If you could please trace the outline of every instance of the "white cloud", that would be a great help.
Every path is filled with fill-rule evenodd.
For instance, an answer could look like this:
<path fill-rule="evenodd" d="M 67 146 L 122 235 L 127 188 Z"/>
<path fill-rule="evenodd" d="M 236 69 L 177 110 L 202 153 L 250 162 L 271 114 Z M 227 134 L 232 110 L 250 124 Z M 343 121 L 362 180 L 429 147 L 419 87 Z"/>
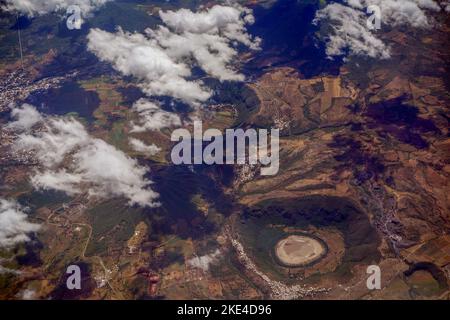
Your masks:
<path fill-rule="evenodd" d="M 26 209 L 19 205 L 16 201 L 3 199 L 0 198 L 0 247 L 4 247 L 9 248 L 19 243 L 30 241 L 29 234 L 37 232 L 40 228 L 40 224 L 30 223 L 28 220 L 27 214 L 25 213 Z"/>
<path fill-rule="evenodd" d="M 61 11 L 66 11 L 69 6 L 74 5 L 78 6 L 80 10 L 83 17 L 87 17 L 94 11 L 105 4 L 107 2 L 113 0 L 6 0 L 6 4 L 4 7 L 5 10 L 10 11 L 16 10 L 20 12 L 29 16 L 43 15 L 54 12 Z"/>
<path fill-rule="evenodd" d="M 159 105 L 146 99 L 141 98 L 133 104 L 132 110 L 136 112 L 139 116 L 138 124 L 131 122 L 131 132 L 142 132 L 150 130 L 159 130 L 166 127 L 177 126 L 181 126 L 181 121 L 180 117 L 176 114 L 162 110 Z"/>
<path fill-rule="evenodd" d="M 63 191 L 70 195 L 73 195 L 81 192 L 80 187 L 81 182 L 82 184 L 82 176 L 68 172 L 64 168 L 59 170 L 46 170 L 40 171 L 31 177 L 31 182 L 33 186 L 37 189 L 49 190 L 50 189 L 56 190 Z"/>
<path fill-rule="evenodd" d="M 329 20 L 333 23 L 332 26 L 333 30 L 332 34 L 328 35 L 326 52 L 328 56 L 332 56 L 343 55 L 348 48 L 350 54 L 359 55 L 366 55 L 375 58 L 390 58 L 389 48 L 367 28 L 366 23 L 367 18 L 363 12 L 337 3 L 334 3 L 327 6 L 323 9 L 317 12 L 315 21 L 325 20 Z"/>
<path fill-rule="evenodd" d="M 160 148 L 154 144 L 148 145 L 145 144 L 145 143 L 138 139 L 133 138 L 129 138 L 129 143 L 133 149 L 134 150 L 138 152 L 140 152 L 148 156 L 152 156 L 156 154 L 161 151 L 161 148 Z"/>
<path fill-rule="evenodd" d="M 120 30 L 116 33 L 111 33 L 97 29 L 91 29 L 88 38 L 88 49 L 98 56 L 100 60 L 111 62 L 114 68 L 125 75 L 132 75 L 141 80 L 140 86 L 145 93 L 150 96 L 154 95 L 159 96 L 170 96 L 181 100 L 191 104 L 195 104 L 200 101 L 204 101 L 208 99 L 211 93 L 207 89 L 203 88 L 200 82 L 185 80 L 192 75 L 189 68 L 185 63 L 172 60 L 165 51 L 161 48 L 153 41 L 141 34 L 124 32 Z"/>
<path fill-rule="evenodd" d="M 429 27 L 431 22 L 427 16 L 425 10 L 440 11 L 440 7 L 434 0 L 347 0 L 349 6 L 353 7 L 353 8 L 365 11 L 368 6 L 375 5 L 379 7 L 381 11 L 382 22 L 388 25 L 394 26 L 403 25 L 409 25 L 415 27 Z"/>
<path fill-rule="evenodd" d="M 325 20 L 329 22 L 332 29 L 331 35 L 327 35 L 327 56 L 343 55 L 347 49 L 351 55 L 363 55 L 375 58 L 390 58 L 390 49 L 378 38 L 377 33 L 369 29 L 367 25 L 368 16 L 366 13 L 367 8 L 372 5 L 379 6 L 381 13 L 381 24 L 393 27 L 403 25 L 419 28 L 429 28 L 432 24 L 431 20 L 427 17 L 427 10 L 440 11 L 440 7 L 434 0 L 346 0 L 346 5 L 335 3 L 331 3 L 316 13 L 315 23 Z"/>
<path fill-rule="evenodd" d="M 80 147 L 89 143 L 90 139 L 89 135 L 81 123 L 72 118 L 43 118 L 42 124 L 43 128 L 34 135 L 29 133 L 24 133 L 20 134 L 15 142 L 15 149 L 30 149 L 34 151 L 36 156 L 43 165 L 47 167 L 52 167 L 57 165 L 63 161 L 65 156 L 78 147 Z"/>
<path fill-rule="evenodd" d="M 226 6 L 216 5 L 207 10 L 194 13 L 190 10 L 186 9 L 182 9 L 175 11 L 160 12 L 160 17 L 167 26 L 178 34 L 187 33 L 200 34 L 221 35 L 229 40 L 235 40 L 253 49 L 259 49 L 260 39 L 256 38 L 254 39 L 247 33 L 245 25 L 254 23 L 254 17 L 250 9 L 239 6 Z"/>
<path fill-rule="evenodd" d="M 126 33 L 119 29 L 115 34 L 92 28 L 88 36 L 88 48 L 102 60 L 111 62 L 114 68 L 125 75 L 131 75 L 141 80 L 141 88 L 149 96 L 169 96 L 183 101 L 193 106 L 197 106 L 208 99 L 212 93 L 201 81 L 191 80 L 192 74 L 191 69 L 195 64 L 204 70 L 208 74 L 221 80 L 243 80 L 244 76 L 236 72 L 231 64 L 238 52 L 233 46 L 239 42 L 255 50 L 259 47 L 260 39 L 254 39 L 246 33 L 245 25 L 253 22 L 253 17 L 250 10 L 239 6 L 229 7 L 217 5 L 209 9 L 195 13 L 186 9 L 181 9 L 177 11 L 160 12 L 160 17 L 167 26 L 161 26 L 154 30 L 147 29 L 146 34 Z"/>
<path fill-rule="evenodd" d="M 40 113 L 32 106 L 28 104 L 24 104 L 20 107 L 13 107 L 11 113 L 12 118 L 16 120 L 10 123 L 5 127 L 15 130 L 28 130 L 32 128 L 36 124 L 42 120 Z"/>
<path fill-rule="evenodd" d="M 139 166 L 136 160 L 132 159 L 121 151 L 99 139 L 93 139 L 91 143 L 85 148 L 80 149 L 73 157 L 77 165 L 75 172 L 81 176 L 85 180 L 90 182 L 92 186 L 89 190 L 89 194 L 103 197 L 110 196 L 125 196 L 133 203 L 144 205 L 154 206 L 153 200 L 157 198 L 157 194 L 150 190 L 144 188 L 151 183 L 143 177 L 147 171 L 146 168 Z"/>
<path fill-rule="evenodd" d="M 52 189 L 62 191 L 71 194 L 77 194 L 86 191 L 90 196 L 105 197 L 123 196 L 128 199 L 130 204 L 136 204 L 153 207 L 159 205 L 155 200 L 159 195 L 147 187 L 152 183 L 144 177 L 148 169 L 141 166 L 134 160 L 121 151 L 101 140 L 90 136 L 81 123 L 73 118 L 43 117 L 41 128 L 32 132 L 20 133 L 13 145 L 13 151 L 32 152 L 42 168 L 36 171 L 30 180 L 36 189 Z"/>
<path fill-rule="evenodd" d="M 218 248 L 217 250 L 209 254 L 201 256 L 196 256 L 192 258 L 187 261 L 187 264 L 192 267 L 201 269 L 204 271 L 208 271 L 211 264 L 217 261 L 220 256 L 221 251 Z"/>

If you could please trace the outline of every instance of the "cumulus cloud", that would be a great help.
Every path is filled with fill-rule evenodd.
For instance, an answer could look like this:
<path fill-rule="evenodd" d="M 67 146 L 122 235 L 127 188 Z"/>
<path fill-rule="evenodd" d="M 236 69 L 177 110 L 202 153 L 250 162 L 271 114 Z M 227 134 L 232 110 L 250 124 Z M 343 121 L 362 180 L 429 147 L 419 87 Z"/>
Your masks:
<path fill-rule="evenodd" d="M 159 105 L 146 99 L 141 98 L 133 104 L 132 110 L 138 114 L 139 118 L 138 123 L 131 122 L 131 132 L 142 132 L 150 130 L 159 130 L 166 127 L 177 126 L 181 126 L 181 120 L 179 116 L 173 113 L 162 110 Z"/>
<path fill-rule="evenodd" d="M 82 177 L 80 175 L 72 173 L 68 173 L 64 168 L 60 170 L 44 170 L 37 173 L 31 177 L 31 182 L 34 187 L 39 190 L 40 189 L 47 190 L 51 189 L 56 190 L 63 191 L 70 195 L 80 193 L 80 185 L 82 181 Z"/>
<path fill-rule="evenodd" d="M 187 261 L 187 264 L 192 267 L 201 269 L 204 271 L 208 271 L 211 264 L 217 261 L 220 256 L 220 251 L 218 248 L 217 250 L 209 254 L 201 256 L 196 256 L 192 258 Z"/>
<path fill-rule="evenodd" d="M 247 8 L 217 5 L 205 11 L 195 13 L 188 9 L 182 9 L 175 11 L 160 12 L 160 16 L 164 23 L 178 32 L 190 32 L 199 34 L 203 33 L 216 34 L 223 31 L 229 39 L 238 39 L 244 37 L 246 41 L 239 41 L 251 46 L 253 41 L 245 34 L 245 23 L 253 23 L 254 21 L 251 10 Z"/>
<path fill-rule="evenodd" d="M 72 118 L 53 118 L 44 118 L 40 125 L 45 127 L 34 135 L 27 132 L 19 135 L 15 143 L 15 147 L 19 149 L 32 149 L 39 160 L 41 162 L 47 167 L 52 167 L 57 165 L 63 161 L 65 156 L 76 148 L 86 144 L 90 139 L 89 135 L 81 123 Z M 20 117 L 18 121 L 22 121 Z M 25 116 L 23 113 L 21 116 Z"/>
<path fill-rule="evenodd" d="M 154 144 L 148 145 L 141 141 L 141 140 L 133 138 L 130 138 L 129 141 L 130 146 L 136 151 L 144 154 L 148 156 L 152 156 L 156 154 L 161 151 L 161 148 L 160 148 Z"/>
<path fill-rule="evenodd" d="M 170 96 L 181 100 L 191 104 L 201 101 L 207 100 L 211 95 L 210 91 L 203 87 L 199 81 L 190 81 L 185 78 L 191 77 L 191 71 L 186 63 L 173 61 L 168 54 L 153 41 L 149 39 L 143 34 L 125 32 L 119 29 L 117 33 L 111 33 L 98 29 L 91 29 L 88 38 L 88 49 L 98 56 L 100 60 L 111 62 L 114 68 L 125 75 L 130 75 L 134 76 L 140 80 L 140 87 L 147 95 L 166 96 Z"/>
<path fill-rule="evenodd" d="M 6 4 L 2 8 L 8 11 L 17 11 L 23 14 L 30 16 L 43 15 L 49 13 L 60 11 L 66 11 L 70 6 L 75 5 L 79 7 L 82 17 L 87 17 L 94 11 L 105 4 L 107 2 L 113 0 L 5 0 Z"/>
<path fill-rule="evenodd" d="M 390 54 L 389 50 L 385 44 L 379 39 L 367 28 L 366 23 L 367 17 L 363 12 L 337 3 L 334 3 L 317 12 L 315 21 L 319 21 L 325 19 L 329 20 L 334 24 L 332 25 L 333 33 L 327 36 L 327 45 L 326 52 L 328 56 L 332 56 L 343 55 L 348 49 L 351 54 L 358 55 L 366 55 L 375 58 L 389 58 Z"/>
<path fill-rule="evenodd" d="M 414 27 L 429 27 L 431 22 L 427 16 L 425 10 L 440 11 L 440 7 L 434 0 L 348 0 L 348 5 L 353 8 L 365 11 L 367 7 L 374 5 L 378 6 L 381 11 L 382 22 L 388 25 L 394 26 L 405 25 L 410 25 Z"/>
<path fill-rule="evenodd" d="M 151 182 L 145 178 L 147 168 L 140 166 L 136 161 L 103 140 L 91 137 L 82 124 L 73 118 L 42 117 L 40 129 L 19 133 L 13 145 L 13 151 L 18 152 L 32 152 L 39 163 L 40 167 L 31 178 L 31 182 L 36 189 L 52 189 L 62 191 L 71 194 L 77 194 L 86 191 L 90 196 L 105 197 L 123 196 L 128 199 L 130 204 L 153 207 L 159 205 L 155 200 L 159 195 L 149 188 Z"/>
<path fill-rule="evenodd" d="M 253 22 L 251 11 L 240 6 L 223 6 L 217 5 L 209 9 L 197 12 L 193 12 L 187 9 L 182 9 L 175 11 L 160 12 L 160 16 L 165 25 L 153 30 L 148 28 L 145 34 L 127 33 L 119 29 L 115 34 L 92 28 L 88 36 L 88 47 L 100 60 L 112 63 L 113 67 L 125 75 L 131 75 L 141 80 L 141 88 L 148 96 L 169 96 L 195 106 L 209 98 L 212 93 L 201 81 L 192 80 L 191 68 L 195 65 L 199 67 L 209 75 L 221 80 L 244 80 L 243 75 L 239 74 L 231 65 L 232 60 L 236 57 L 237 53 L 235 46 L 240 43 L 253 49 L 258 49 L 260 39 L 252 38 L 246 31 L 245 25 Z"/>
<path fill-rule="evenodd" d="M 20 107 L 13 107 L 11 114 L 11 117 L 16 120 L 10 123 L 5 127 L 15 130 L 21 130 L 19 131 L 28 130 L 36 124 L 42 120 L 40 113 L 32 106 L 28 104 L 24 104 Z"/>
<path fill-rule="evenodd" d="M 381 24 L 394 27 L 404 25 L 419 28 L 429 28 L 432 24 L 431 20 L 427 17 L 427 11 L 441 11 L 440 7 L 434 0 L 346 0 L 344 4 L 332 3 L 317 12 L 314 22 L 328 21 L 331 28 L 331 34 L 326 36 L 327 46 L 326 52 L 328 56 L 335 56 L 344 54 L 348 50 L 349 54 L 368 56 L 374 58 L 390 58 L 390 49 L 378 38 L 377 33 L 369 29 L 367 22 L 368 16 L 365 12 L 369 6 L 379 6 L 381 17 Z"/>
<path fill-rule="evenodd" d="M 1 199 L 0 197 L 0 247 L 4 247 L 9 248 L 19 243 L 30 241 L 29 234 L 37 232 L 40 228 L 39 224 L 32 223 L 28 221 L 28 217 L 26 213 L 26 209 L 13 200 Z"/>

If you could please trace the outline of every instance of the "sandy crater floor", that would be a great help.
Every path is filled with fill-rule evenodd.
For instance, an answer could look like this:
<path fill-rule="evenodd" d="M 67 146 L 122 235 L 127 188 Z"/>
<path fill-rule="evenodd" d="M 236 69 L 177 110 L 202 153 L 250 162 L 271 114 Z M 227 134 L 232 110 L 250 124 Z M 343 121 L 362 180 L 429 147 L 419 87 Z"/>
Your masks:
<path fill-rule="evenodd" d="M 287 266 L 301 266 L 309 264 L 315 261 L 321 257 L 325 252 L 325 248 L 321 242 L 311 237 L 299 235 L 291 235 L 281 240 L 277 243 L 275 249 L 275 253 L 277 257 L 281 263 Z"/>

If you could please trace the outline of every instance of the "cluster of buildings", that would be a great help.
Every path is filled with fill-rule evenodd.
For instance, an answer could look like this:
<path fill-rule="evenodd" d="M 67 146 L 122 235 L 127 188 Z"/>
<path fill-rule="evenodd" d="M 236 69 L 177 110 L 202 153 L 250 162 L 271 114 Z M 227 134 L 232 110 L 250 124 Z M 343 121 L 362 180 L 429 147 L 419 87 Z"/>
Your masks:
<path fill-rule="evenodd" d="M 247 255 L 242 245 L 239 241 L 235 239 L 231 239 L 231 243 L 235 250 L 237 254 L 239 260 L 244 266 L 248 270 L 261 278 L 266 284 L 270 290 L 272 299 L 287 300 L 298 299 L 304 297 L 312 296 L 316 295 L 320 293 L 325 293 L 330 290 L 326 288 L 321 288 L 305 287 L 301 285 L 295 285 L 289 286 L 281 282 L 270 279 L 268 276 L 259 270 L 257 268 L 251 259 Z"/>
<path fill-rule="evenodd" d="M 44 91 L 58 86 L 60 82 L 67 77 L 55 77 L 45 78 L 35 81 L 30 73 L 23 69 L 19 69 L 10 73 L 6 76 L 0 78 L 0 86 L 2 89 L 0 92 L 0 113 L 6 112 L 8 109 L 10 104 L 19 101 L 26 99 L 30 93 L 40 90 Z"/>
<path fill-rule="evenodd" d="M 38 73 L 35 69 L 29 68 L 29 70 L 22 67 L 6 74 L 0 76 L 0 95 L 0 114 L 7 111 L 9 109 L 9 105 L 18 101 L 22 101 L 28 97 L 30 93 L 38 91 L 46 91 L 52 88 L 58 87 L 62 81 L 65 81 L 78 75 L 79 71 L 74 71 L 63 76 L 55 77 L 45 77 L 39 78 Z"/>

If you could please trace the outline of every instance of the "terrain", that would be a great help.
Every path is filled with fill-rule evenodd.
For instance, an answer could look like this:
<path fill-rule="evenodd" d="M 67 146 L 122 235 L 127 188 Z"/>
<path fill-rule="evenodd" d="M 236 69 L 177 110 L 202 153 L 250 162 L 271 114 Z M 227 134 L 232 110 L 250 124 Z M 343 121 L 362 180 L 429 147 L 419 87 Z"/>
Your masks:
<path fill-rule="evenodd" d="M 170 160 L 171 128 L 133 133 L 127 123 L 138 118 L 131 108 L 134 102 L 144 96 L 136 79 L 123 75 L 85 50 L 87 27 L 100 27 L 112 31 L 116 26 L 140 32 L 161 22 L 155 13 L 162 9 L 196 8 L 201 4 L 211 7 L 216 1 L 116 1 L 107 4 L 81 30 L 70 33 L 55 16 L 29 19 L 2 12 L 0 19 L 0 125 L 0 196 L 15 199 L 29 208 L 29 218 L 43 227 L 32 239 L 11 249 L 0 248 L 0 299 L 7 299 L 109 299 L 450 299 L 450 203 L 448 198 L 450 169 L 449 104 L 450 20 L 447 14 L 435 14 L 440 26 L 431 30 L 407 30 L 395 28 L 381 35 L 393 48 L 391 59 L 379 60 L 363 57 L 329 60 L 322 47 L 311 43 L 319 29 L 308 27 L 318 7 L 326 5 L 317 1 L 241 1 L 255 11 L 255 23 L 248 30 L 263 39 L 263 50 L 256 52 L 240 52 L 238 63 L 247 77 L 244 82 L 220 81 L 205 77 L 215 95 L 196 114 L 206 128 L 278 128 L 280 132 L 280 172 L 274 176 L 261 176 L 257 165 L 174 166 Z M 10 119 L 10 105 L 12 101 L 34 104 L 44 114 L 73 116 L 86 126 L 92 136 L 105 141 L 152 170 L 147 174 L 162 206 L 153 208 L 130 205 L 122 198 L 103 199 L 85 194 L 70 195 L 56 191 L 32 189 L 28 175 L 39 166 L 28 153 L 18 157 L 10 152 L 15 135 L 5 128 Z M 314 250 L 314 258 L 289 265 L 275 253 L 281 239 L 308 239 L 322 250 Z M 82 271 L 82 290 L 72 291 L 66 289 L 66 267 L 78 264 Z M 382 290 L 369 290 L 366 285 L 368 265 L 378 265 L 382 271 Z M 132 149 L 127 142 L 129 135 L 161 149 L 157 154 L 147 155 Z M 186 120 L 192 111 L 185 104 L 176 102 L 166 108 Z M 16 39 L 18 24 L 24 40 L 24 61 L 19 60 Z"/>

